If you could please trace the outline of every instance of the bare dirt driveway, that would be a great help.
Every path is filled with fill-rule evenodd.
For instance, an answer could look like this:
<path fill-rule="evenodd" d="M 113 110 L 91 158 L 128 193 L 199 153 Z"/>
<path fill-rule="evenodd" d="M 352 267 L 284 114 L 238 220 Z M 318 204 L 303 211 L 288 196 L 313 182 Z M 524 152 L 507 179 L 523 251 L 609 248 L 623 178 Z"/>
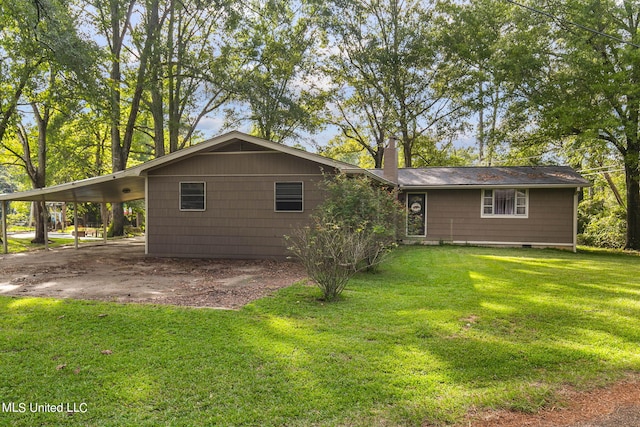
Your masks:
<path fill-rule="evenodd" d="M 255 299 L 260 298 L 304 278 L 305 273 L 299 264 L 292 262 L 280 262 L 261 260 L 224 260 L 157 258 L 144 256 L 144 238 L 135 238 L 109 242 L 105 245 L 80 246 L 78 250 L 72 247 L 25 253 L 0 255 L 0 295 L 27 296 L 39 296 L 124 302 L 159 303 L 191 306 L 236 309 Z"/>

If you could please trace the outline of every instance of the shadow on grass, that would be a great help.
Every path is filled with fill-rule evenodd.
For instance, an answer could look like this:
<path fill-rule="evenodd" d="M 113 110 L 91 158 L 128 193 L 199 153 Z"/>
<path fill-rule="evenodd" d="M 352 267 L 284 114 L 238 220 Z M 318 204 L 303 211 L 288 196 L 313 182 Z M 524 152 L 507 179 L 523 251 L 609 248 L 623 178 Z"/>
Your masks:
<path fill-rule="evenodd" d="M 298 284 L 235 312 L 38 299 L 0 298 L 0 393 L 7 402 L 86 402 L 89 411 L 64 418 L 68 425 L 398 425 L 445 424 L 459 420 L 471 406 L 505 407 L 531 411 L 557 399 L 553 391 L 567 383 L 584 386 L 615 378 L 628 370 L 640 370 L 640 307 L 637 296 L 640 268 L 627 257 L 606 257 L 555 252 L 469 248 L 402 248 L 375 275 L 361 274 L 352 280 L 340 301 L 326 305 L 318 301 L 319 290 Z M 10 420 L 13 425 L 58 424 L 61 414 L 2 414 L 0 421 Z"/>

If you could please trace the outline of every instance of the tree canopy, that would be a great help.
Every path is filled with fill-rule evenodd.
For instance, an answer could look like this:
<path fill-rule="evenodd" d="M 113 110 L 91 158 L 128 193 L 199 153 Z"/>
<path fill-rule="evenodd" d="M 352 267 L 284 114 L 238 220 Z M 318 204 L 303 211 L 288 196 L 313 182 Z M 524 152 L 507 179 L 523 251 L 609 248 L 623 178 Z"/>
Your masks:
<path fill-rule="evenodd" d="M 400 141 L 402 166 L 567 163 L 590 174 L 607 195 L 598 216 L 615 211 L 625 225 L 626 247 L 640 249 L 640 4 L 630 0 L 507 1 L 495 0 L 363 0 L 252 0 L 247 2 L 182 0 L 0 0 L 0 160 L 19 188 L 38 187 L 115 171 L 183 148 L 234 126 L 278 143 L 296 143 L 323 130 L 335 130 L 331 141 L 319 141 L 318 151 L 374 167 L 382 166 L 385 143 L 392 134 Z M 114 233 L 122 232 L 122 206 L 113 205 Z"/>

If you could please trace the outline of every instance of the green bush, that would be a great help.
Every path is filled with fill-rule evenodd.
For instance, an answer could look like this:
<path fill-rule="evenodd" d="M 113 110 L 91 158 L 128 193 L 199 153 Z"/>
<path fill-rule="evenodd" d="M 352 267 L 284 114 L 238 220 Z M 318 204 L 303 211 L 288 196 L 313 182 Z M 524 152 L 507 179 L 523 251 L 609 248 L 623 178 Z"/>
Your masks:
<path fill-rule="evenodd" d="M 626 243 L 626 216 L 624 208 L 620 207 L 607 212 L 603 210 L 598 212 L 597 207 L 585 206 L 584 210 L 585 214 L 579 215 L 579 226 L 582 231 L 578 236 L 579 243 L 584 245 L 609 248 L 623 248 Z"/>
<path fill-rule="evenodd" d="M 341 293 L 352 275 L 361 270 L 373 270 L 396 245 L 398 225 L 402 216 L 402 206 L 397 200 L 396 192 L 384 187 L 379 186 L 368 178 L 338 175 L 325 178 L 322 187 L 328 196 L 312 216 L 312 225 L 298 230 L 288 237 L 290 251 L 301 260 L 309 276 L 322 289 L 324 300 L 333 300 Z"/>
<path fill-rule="evenodd" d="M 320 223 L 333 224 L 353 233 L 363 233 L 366 238 L 367 244 L 360 262 L 365 264 L 359 266 L 370 270 L 376 267 L 397 241 L 399 226 L 403 217 L 403 206 L 398 202 L 397 191 L 382 186 L 365 177 L 351 177 L 342 174 L 325 179 L 322 186 L 327 194 L 327 198 L 319 207 L 316 216 Z"/>

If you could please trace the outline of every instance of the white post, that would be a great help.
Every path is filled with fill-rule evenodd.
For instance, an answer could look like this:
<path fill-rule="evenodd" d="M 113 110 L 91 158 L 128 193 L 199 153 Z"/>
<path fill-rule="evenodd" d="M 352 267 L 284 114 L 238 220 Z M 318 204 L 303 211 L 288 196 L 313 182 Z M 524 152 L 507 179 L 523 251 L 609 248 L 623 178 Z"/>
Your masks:
<path fill-rule="evenodd" d="M 0 201 L 1 205 L 2 225 L 2 238 L 4 255 L 8 253 L 7 228 L 7 222 L 6 218 L 7 212 L 6 203 L 8 203 L 4 201 Z"/>
<path fill-rule="evenodd" d="M 103 214 L 103 236 L 104 244 L 107 244 L 107 239 L 108 219 L 108 212 L 107 208 L 106 203 L 102 203 L 102 208 L 101 210 Z"/>
<path fill-rule="evenodd" d="M 579 191 L 577 187 L 574 193 L 573 216 L 573 252 L 576 253 L 577 251 L 577 243 L 578 223 L 578 207 L 579 199 L 578 201 Z"/>
<path fill-rule="evenodd" d="M 74 201 L 74 237 L 75 249 L 79 249 L 78 225 L 78 218 L 77 201 Z"/>
<path fill-rule="evenodd" d="M 149 255 L 149 233 L 148 229 L 149 225 L 149 215 L 148 217 L 149 209 L 149 180 L 147 175 L 145 178 L 145 210 L 144 214 L 145 216 L 144 220 L 145 224 L 145 230 L 144 234 L 145 240 L 145 255 Z M 140 223 L 138 222 L 137 226 L 140 227 Z"/>
<path fill-rule="evenodd" d="M 42 204 L 42 215 L 44 222 L 44 238 L 45 250 L 49 250 L 48 239 L 48 220 L 49 220 L 47 207 L 45 201 L 43 201 Z"/>

